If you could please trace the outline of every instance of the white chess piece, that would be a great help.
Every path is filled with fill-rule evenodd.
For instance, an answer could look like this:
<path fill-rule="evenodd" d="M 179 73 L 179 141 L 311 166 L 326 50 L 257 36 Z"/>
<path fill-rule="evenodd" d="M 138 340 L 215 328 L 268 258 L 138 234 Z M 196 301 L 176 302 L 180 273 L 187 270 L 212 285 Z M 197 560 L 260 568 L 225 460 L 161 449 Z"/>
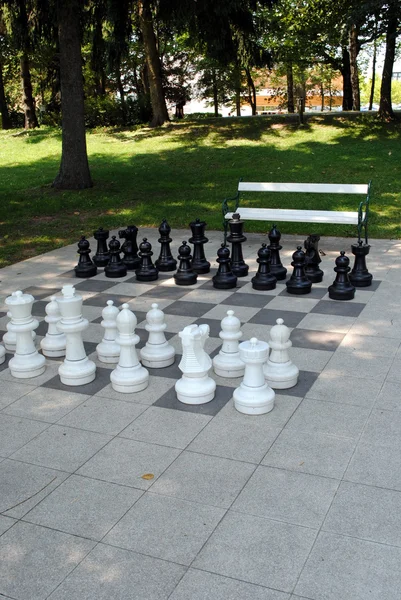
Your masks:
<path fill-rule="evenodd" d="M 204 349 L 205 343 L 209 335 L 209 326 L 205 324 L 198 325 L 193 324 L 185 327 L 179 335 L 182 341 L 183 354 L 180 362 L 179 367 L 183 374 L 181 378 L 176 382 L 175 387 L 178 400 L 184 403 L 194 405 L 203 404 L 209 402 L 214 398 L 216 386 L 216 382 L 207 374 L 212 366 L 212 361 Z"/>
<path fill-rule="evenodd" d="M 231 378 L 242 377 L 244 374 L 245 366 L 239 355 L 239 341 L 242 336 L 240 328 L 241 324 L 239 320 L 234 314 L 234 310 L 227 310 L 227 316 L 221 321 L 221 329 L 219 336 L 223 341 L 219 354 L 214 357 L 213 362 L 213 367 L 216 374 L 225 378 Z"/>
<path fill-rule="evenodd" d="M 163 311 L 158 308 L 158 304 L 154 303 L 151 307 L 146 316 L 146 323 L 145 328 L 149 333 L 148 341 L 145 346 L 140 351 L 141 362 L 145 366 L 151 368 L 163 368 L 169 366 L 174 363 L 175 357 L 175 348 L 167 342 L 164 332 L 166 328 L 165 317 Z"/>
<path fill-rule="evenodd" d="M 287 389 L 296 385 L 298 380 L 299 370 L 292 362 L 289 357 L 288 349 L 293 345 L 289 339 L 290 335 L 290 331 L 288 327 L 284 325 L 284 320 L 280 318 L 276 320 L 277 324 L 271 328 L 270 335 L 269 345 L 271 349 L 270 355 L 264 367 L 264 372 L 266 380 L 269 386 L 275 389 Z"/>
<path fill-rule="evenodd" d="M 260 341 L 253 337 L 250 341 L 246 341 L 239 344 L 239 350 L 241 358 L 245 364 L 245 371 L 243 380 L 240 386 L 234 390 L 233 396 L 235 408 L 242 413 L 252 415 L 257 415 L 269 412 L 273 409 L 274 403 L 275 393 L 266 383 L 263 371 L 263 364 L 267 361 L 269 345 L 266 342 Z"/>
<path fill-rule="evenodd" d="M 102 341 L 97 345 L 96 349 L 99 361 L 111 364 L 118 363 L 120 352 L 120 346 L 117 341 L 117 325 L 116 320 L 120 311 L 114 304 L 112 300 L 108 300 L 107 305 L 102 312 L 102 319 L 101 326 L 105 329 Z"/>
<path fill-rule="evenodd" d="M 16 347 L 16 334 L 9 329 L 10 321 L 6 325 L 7 332 L 3 336 L 2 340 L 7 351 L 10 352 L 15 353 Z M 36 332 L 32 330 L 30 335 L 34 341 L 36 338 Z M 12 316 L 10 311 L 7 311 L 7 317 L 11 320 Z"/>
<path fill-rule="evenodd" d="M 17 291 L 5 299 L 5 303 L 9 308 L 11 315 L 11 320 L 7 327 L 10 332 L 16 335 L 16 345 L 15 354 L 9 363 L 10 373 L 17 378 L 30 378 L 40 376 L 45 370 L 45 357 L 36 350 L 34 342 L 32 338 L 32 331 L 37 328 L 39 324 L 37 320 L 32 317 L 32 308 L 34 300 L 33 296 L 29 294 L 25 294 L 21 291 Z"/>
<path fill-rule="evenodd" d="M 66 339 L 65 334 L 60 332 L 57 328 L 57 324 L 60 320 L 61 316 L 58 303 L 57 304 L 56 296 L 51 296 L 50 301 L 45 308 L 46 315 L 45 320 L 48 324 L 48 330 L 45 337 L 40 341 L 40 346 L 44 355 L 50 357 L 60 357 L 65 356 L 66 350 Z"/>
<path fill-rule="evenodd" d="M 60 366 L 58 372 L 62 383 L 69 386 L 79 386 L 87 384 L 93 381 L 96 375 L 96 364 L 87 358 L 82 338 L 82 333 L 88 326 L 88 320 L 82 317 L 82 304 L 83 300 L 81 296 L 75 293 L 75 288 L 71 285 L 65 285 L 62 289 L 62 297 L 57 297 L 57 300 L 61 315 L 61 319 L 57 324 L 57 329 L 66 335 L 66 357 L 64 361 Z"/>
<path fill-rule="evenodd" d="M 3 364 L 5 361 L 5 357 L 6 351 L 4 346 L 2 345 L 0 345 L 0 364 Z"/>
<path fill-rule="evenodd" d="M 123 393 L 131 393 L 138 392 L 145 389 L 148 385 L 149 381 L 149 373 L 139 362 L 135 345 L 139 342 L 139 337 L 135 332 L 137 321 L 135 314 L 130 310 L 128 304 L 123 304 L 117 319 L 118 336 L 117 341 L 120 346 L 120 355 L 118 365 L 111 373 L 110 378 L 112 387 L 115 391 Z"/>

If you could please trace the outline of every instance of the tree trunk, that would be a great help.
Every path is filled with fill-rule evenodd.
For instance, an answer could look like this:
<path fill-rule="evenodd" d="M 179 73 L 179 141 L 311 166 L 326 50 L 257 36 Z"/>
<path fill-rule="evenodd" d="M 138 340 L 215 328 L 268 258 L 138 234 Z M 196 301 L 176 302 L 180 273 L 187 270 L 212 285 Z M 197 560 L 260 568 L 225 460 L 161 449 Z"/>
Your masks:
<path fill-rule="evenodd" d="M 83 189 L 93 187 L 89 169 L 86 144 L 84 114 L 84 96 L 82 70 L 80 18 L 81 0 L 63 0 L 59 3 L 58 28 L 60 55 L 61 96 L 62 106 L 62 154 L 59 172 L 52 184 L 55 188 L 66 189 Z"/>
<path fill-rule="evenodd" d="M 248 96 L 249 102 L 251 106 L 252 115 L 256 115 L 256 91 L 253 79 L 250 71 L 249 68 L 245 69 L 247 79 L 248 89 Z"/>
<path fill-rule="evenodd" d="M 2 64 L 0 61 L 0 111 L 2 123 L 2 128 L 3 130 L 11 128 L 11 123 L 5 95 L 4 84 L 3 77 Z"/>
<path fill-rule="evenodd" d="M 369 109 L 371 112 L 373 105 L 374 96 L 375 88 L 376 71 L 377 53 L 377 41 L 376 36 L 373 43 L 374 44 L 373 49 L 372 72 L 371 88 L 370 92 L 369 103 Z M 377 30 L 377 21 L 375 24 L 375 33 Z"/>
<path fill-rule="evenodd" d="M 352 93 L 351 76 L 350 57 L 348 49 L 344 48 L 342 50 L 342 59 L 343 57 L 341 68 L 340 70 L 343 78 L 343 100 L 342 107 L 343 111 L 353 110 L 352 109 L 353 102 Z"/>
<path fill-rule="evenodd" d="M 323 81 L 321 81 L 320 86 L 321 104 L 321 112 L 323 112 L 325 107 L 325 103 L 324 88 Z"/>
<path fill-rule="evenodd" d="M 20 68 L 22 92 L 22 101 L 25 117 L 25 129 L 33 129 L 39 126 L 35 111 L 35 102 L 33 97 L 31 79 L 29 67 L 29 60 L 26 52 L 23 52 L 20 62 Z"/>
<path fill-rule="evenodd" d="M 292 61 L 287 63 L 286 76 L 287 74 L 287 107 L 288 113 L 295 113 L 294 91 L 293 72 L 293 66 Z"/>
<path fill-rule="evenodd" d="M 149 0 L 138 0 L 138 6 L 139 22 L 143 40 L 145 57 L 148 73 L 151 103 L 152 107 L 152 119 L 150 123 L 151 127 L 161 126 L 164 122 L 169 121 L 162 82 L 162 73 L 161 66 L 153 24 L 151 8 Z"/>
<path fill-rule="evenodd" d="M 358 27 L 354 25 L 351 25 L 350 34 L 350 47 L 349 51 L 350 59 L 350 72 L 351 76 L 352 96 L 352 109 L 356 111 L 360 111 L 360 96 L 359 75 L 358 71 L 357 58 L 359 50 L 358 34 L 359 32 Z"/>
<path fill-rule="evenodd" d="M 125 92 L 122 81 L 121 77 L 120 64 L 116 71 L 116 75 L 117 87 L 120 97 L 121 106 L 123 117 L 123 124 L 125 125 L 127 121 L 127 107 L 125 97 Z"/>
<path fill-rule="evenodd" d="M 213 96 L 213 100 L 215 118 L 219 116 L 218 109 L 218 89 L 216 75 L 216 71 L 213 67 L 212 72 L 212 80 Z"/>
<path fill-rule="evenodd" d="M 378 117 L 384 120 L 394 120 L 395 116 L 392 108 L 391 89 L 391 84 L 395 55 L 398 21 L 399 21 L 397 12 L 398 8 L 398 2 L 393 2 L 389 4 L 388 15 L 388 22 L 386 34 L 386 49 L 382 77 L 380 96 L 380 102 L 378 114 Z"/>

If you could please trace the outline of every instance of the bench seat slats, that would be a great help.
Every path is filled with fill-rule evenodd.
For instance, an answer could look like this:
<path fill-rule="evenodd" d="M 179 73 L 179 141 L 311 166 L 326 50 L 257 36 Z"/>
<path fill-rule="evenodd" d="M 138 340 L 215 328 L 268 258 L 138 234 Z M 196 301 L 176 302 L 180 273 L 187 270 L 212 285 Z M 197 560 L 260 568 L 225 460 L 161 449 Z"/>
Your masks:
<path fill-rule="evenodd" d="M 348 224 L 353 225 L 358 224 L 358 212 L 332 211 L 301 210 L 285 209 L 275 209 L 238 207 L 236 211 L 243 219 L 285 222 L 323 223 L 342 224 Z M 226 219 L 232 219 L 233 212 L 228 212 L 225 216 Z"/>
<path fill-rule="evenodd" d="M 238 191 L 259 192 L 295 192 L 299 193 L 303 192 L 312 193 L 361 194 L 368 194 L 368 184 L 325 184 L 299 183 L 249 182 L 239 182 L 238 187 Z"/>

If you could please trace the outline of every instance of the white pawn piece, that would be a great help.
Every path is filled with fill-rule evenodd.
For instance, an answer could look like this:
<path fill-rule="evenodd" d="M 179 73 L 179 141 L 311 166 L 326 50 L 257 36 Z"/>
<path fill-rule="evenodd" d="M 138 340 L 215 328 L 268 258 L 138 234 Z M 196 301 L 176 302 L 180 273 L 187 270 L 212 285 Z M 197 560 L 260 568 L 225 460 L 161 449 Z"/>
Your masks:
<path fill-rule="evenodd" d="M 114 304 L 112 300 L 108 300 L 107 305 L 102 312 L 102 320 L 101 325 L 105 330 L 102 341 L 97 345 L 96 349 L 99 361 L 106 363 L 113 364 L 118 363 L 120 352 L 120 346 L 117 341 L 117 325 L 116 320 L 120 311 Z"/>
<path fill-rule="evenodd" d="M 264 366 L 264 372 L 267 384 L 274 389 L 287 389 L 296 385 L 298 380 L 299 370 L 292 362 L 289 357 L 288 349 L 293 345 L 289 339 L 290 335 L 290 331 L 288 327 L 284 325 L 284 320 L 280 318 L 276 320 L 277 324 L 271 328 L 270 335 L 269 345 L 271 349 L 270 355 L 268 360 Z"/>
<path fill-rule="evenodd" d="M 0 345 L 0 364 L 3 364 L 5 361 L 5 357 L 6 351 L 4 346 Z"/>
<path fill-rule="evenodd" d="M 175 387 L 178 400 L 186 404 L 196 405 L 208 403 L 214 398 L 216 387 L 216 382 L 207 374 L 212 366 L 212 361 L 204 349 L 205 342 L 209 336 L 209 326 L 205 324 L 199 325 L 193 324 L 185 327 L 179 335 L 182 341 L 183 354 L 180 362 L 179 367 L 183 374 L 181 378 L 176 382 Z"/>
<path fill-rule="evenodd" d="M 31 333 L 39 324 L 37 320 L 33 318 L 31 313 L 34 300 L 33 296 L 29 294 L 25 294 L 21 291 L 17 291 L 5 299 L 5 303 L 9 308 L 11 315 L 11 320 L 8 326 L 8 331 L 16 335 L 16 344 L 15 355 L 9 362 L 10 373 L 15 377 L 23 379 L 36 377 L 42 374 L 45 370 L 45 357 L 37 352 Z"/>
<path fill-rule="evenodd" d="M 60 357 L 65 356 L 66 350 L 66 339 L 65 334 L 60 332 L 57 328 L 57 324 L 61 318 L 60 310 L 55 296 L 51 296 L 50 301 L 45 308 L 46 315 L 45 320 L 48 324 L 48 330 L 45 337 L 41 340 L 40 345 L 43 354 L 48 357 Z"/>
<path fill-rule="evenodd" d="M 154 303 L 151 307 L 146 316 L 146 323 L 145 328 L 149 333 L 148 341 L 144 347 L 140 350 L 141 363 L 145 366 L 151 368 L 163 368 L 172 365 L 175 359 L 175 348 L 167 342 L 164 332 L 167 326 L 164 320 L 165 317 L 163 311 L 158 308 L 158 304 Z"/>
<path fill-rule="evenodd" d="M 227 316 L 221 321 L 221 329 L 219 336 L 223 341 L 219 354 L 214 357 L 213 362 L 213 366 L 215 373 L 219 376 L 226 378 L 233 378 L 244 376 L 245 366 L 239 355 L 239 339 L 243 336 L 240 329 L 241 324 L 238 318 L 234 316 L 234 310 L 227 310 Z"/>
<path fill-rule="evenodd" d="M 73 285 L 65 285 L 62 289 L 62 297 L 56 297 L 58 303 L 61 315 L 61 319 L 57 324 L 57 329 L 66 335 L 66 357 L 64 361 L 60 366 L 58 370 L 61 382 L 65 385 L 72 386 L 79 386 L 87 384 L 91 382 L 95 379 L 96 371 L 96 364 L 87 358 L 82 338 L 82 333 L 89 325 L 88 320 L 82 317 L 82 304 L 83 300 L 81 296 L 75 293 L 75 289 Z"/>
<path fill-rule="evenodd" d="M 7 332 L 3 336 L 2 340 L 7 351 L 15 353 L 16 347 L 16 334 L 10 330 L 9 326 L 10 322 L 6 326 Z M 32 330 L 30 335 L 34 341 L 36 338 L 36 332 Z M 7 312 L 7 316 L 11 321 L 11 313 L 10 311 Z"/>
<path fill-rule="evenodd" d="M 130 310 L 128 304 L 123 304 L 117 319 L 118 336 L 117 341 L 121 347 L 119 361 L 117 366 L 112 372 L 110 376 L 112 387 L 115 391 L 123 393 L 134 393 L 143 390 L 148 386 L 149 380 L 149 373 L 139 362 L 135 345 L 139 342 L 139 337 L 135 332 L 137 321 L 135 314 Z"/>
<path fill-rule="evenodd" d="M 266 342 L 260 341 L 253 337 L 250 341 L 246 341 L 239 344 L 239 350 L 241 358 L 245 364 L 245 369 L 244 378 L 239 387 L 234 390 L 233 396 L 235 408 L 242 413 L 252 415 L 258 415 L 268 413 L 273 409 L 274 403 L 275 393 L 266 383 L 263 371 L 263 364 L 267 361 L 269 347 Z"/>

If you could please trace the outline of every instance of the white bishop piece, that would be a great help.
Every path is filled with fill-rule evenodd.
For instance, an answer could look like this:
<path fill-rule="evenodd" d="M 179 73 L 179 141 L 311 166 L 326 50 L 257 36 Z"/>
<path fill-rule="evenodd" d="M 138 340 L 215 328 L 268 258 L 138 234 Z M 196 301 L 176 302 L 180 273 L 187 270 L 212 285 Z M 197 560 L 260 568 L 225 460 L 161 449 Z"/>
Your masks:
<path fill-rule="evenodd" d="M 244 378 L 240 386 L 234 390 L 233 396 L 235 408 L 240 412 L 251 415 L 263 414 L 269 412 L 273 409 L 274 403 L 275 393 L 266 383 L 263 371 L 263 365 L 266 361 L 268 356 L 269 347 L 266 342 L 260 341 L 256 338 L 252 338 L 250 341 L 246 341 L 239 344 L 239 350 L 241 358 L 245 364 L 245 371 Z"/>
<path fill-rule="evenodd" d="M 7 326 L 9 333 L 16 335 L 16 342 L 15 355 L 9 362 L 10 373 L 17 378 L 29 378 L 41 375 L 45 370 L 45 357 L 36 350 L 34 342 L 32 338 L 32 331 L 37 328 L 39 324 L 37 320 L 33 318 L 31 313 L 34 300 L 33 296 L 29 294 L 23 294 L 22 291 L 17 291 L 5 299 L 5 303 L 9 307 L 11 319 Z"/>
<path fill-rule="evenodd" d="M 3 336 L 2 340 L 7 351 L 14 353 L 16 349 L 16 333 L 10 329 L 10 321 L 6 325 L 7 332 Z M 35 340 L 36 338 L 36 332 L 32 329 L 31 334 L 32 339 Z M 11 312 L 9 310 L 7 313 L 7 317 L 11 320 L 12 316 Z"/>
<path fill-rule="evenodd" d="M 216 384 L 214 380 L 207 375 L 212 365 L 212 360 L 204 350 L 204 346 L 209 334 L 209 327 L 207 324 L 197 325 L 193 324 L 185 327 L 179 335 L 182 341 L 183 356 L 180 362 L 179 367 L 183 374 L 181 379 L 176 382 L 175 387 L 178 400 L 186 404 L 197 405 L 209 402 L 213 399 L 215 394 Z"/>
<path fill-rule="evenodd" d="M 113 364 L 118 363 L 120 352 L 120 346 L 117 341 L 117 325 L 116 320 L 120 311 L 114 304 L 112 300 L 108 300 L 107 305 L 102 312 L 102 319 L 101 326 L 105 329 L 102 341 L 97 345 L 96 349 L 99 361 L 106 363 Z"/>
<path fill-rule="evenodd" d="M 227 316 L 221 322 L 221 329 L 219 336 L 223 341 L 219 354 L 214 357 L 213 362 L 213 367 L 216 374 L 222 377 L 231 378 L 242 377 L 244 374 L 245 366 L 239 355 L 239 339 L 243 336 L 240 328 L 241 324 L 238 318 L 234 316 L 234 310 L 227 310 Z"/>
<path fill-rule="evenodd" d="M 264 367 L 264 372 L 267 383 L 274 389 L 287 389 L 296 385 L 298 380 L 299 370 L 292 362 L 289 357 L 288 350 L 293 344 L 289 339 L 290 335 L 290 331 L 288 327 L 284 325 L 284 320 L 280 318 L 276 320 L 277 324 L 270 329 L 270 336 L 269 345 L 271 349 L 270 355 L 268 360 Z"/>
<path fill-rule="evenodd" d="M 149 381 L 149 373 L 139 362 L 135 346 L 139 341 L 139 337 L 135 332 L 137 321 L 135 314 L 130 310 L 128 304 L 123 304 L 117 319 L 118 336 L 117 341 L 120 346 L 120 355 L 118 365 L 112 372 L 110 376 L 111 383 L 114 390 L 123 393 L 131 393 L 138 392 L 145 389 L 148 385 Z"/>
<path fill-rule="evenodd" d="M 146 316 L 146 323 L 145 327 L 149 334 L 148 340 L 145 346 L 140 351 L 141 362 L 145 366 L 151 368 L 163 368 L 169 366 L 174 363 L 175 357 L 175 349 L 166 340 L 164 332 L 167 326 L 164 320 L 164 312 L 158 308 L 158 304 L 154 303 L 151 307 Z"/>
<path fill-rule="evenodd" d="M 65 285 L 62 289 L 62 297 L 56 297 L 58 303 L 61 315 L 61 320 L 57 322 L 57 329 L 66 335 L 66 357 L 64 361 L 60 366 L 58 372 L 62 383 L 69 386 L 78 386 L 87 384 L 91 382 L 95 379 L 96 371 L 96 364 L 87 358 L 82 338 L 82 333 L 88 326 L 88 320 L 82 317 L 82 304 L 83 300 L 81 296 L 75 293 L 75 289 L 73 285 Z"/>
<path fill-rule="evenodd" d="M 45 320 L 48 324 L 48 330 L 45 337 L 40 341 L 40 346 L 44 355 L 50 357 L 60 357 L 65 356 L 66 350 L 66 339 L 65 334 L 60 332 L 57 328 L 57 323 L 60 321 L 61 317 L 59 306 L 57 302 L 56 296 L 51 296 L 50 301 L 45 308 L 46 315 Z"/>

